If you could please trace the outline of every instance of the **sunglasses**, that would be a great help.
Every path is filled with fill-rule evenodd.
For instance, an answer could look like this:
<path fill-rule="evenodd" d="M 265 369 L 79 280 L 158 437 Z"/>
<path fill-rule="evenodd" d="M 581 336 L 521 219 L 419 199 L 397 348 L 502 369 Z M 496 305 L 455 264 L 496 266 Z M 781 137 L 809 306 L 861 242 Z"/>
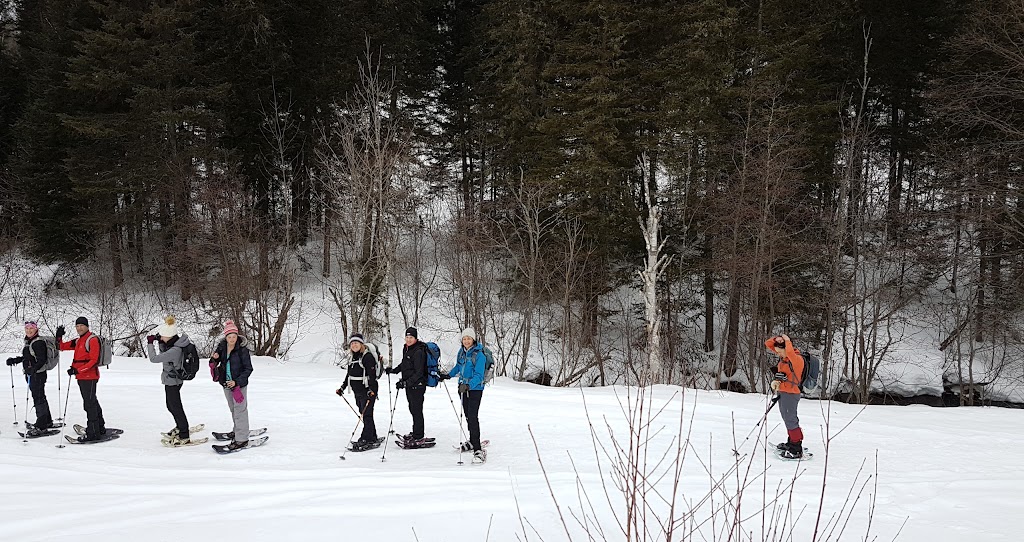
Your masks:
<path fill-rule="evenodd" d="M 33 321 L 27 321 L 24 323 L 25 327 L 34 327 L 38 328 L 38 326 L 37 322 Z"/>

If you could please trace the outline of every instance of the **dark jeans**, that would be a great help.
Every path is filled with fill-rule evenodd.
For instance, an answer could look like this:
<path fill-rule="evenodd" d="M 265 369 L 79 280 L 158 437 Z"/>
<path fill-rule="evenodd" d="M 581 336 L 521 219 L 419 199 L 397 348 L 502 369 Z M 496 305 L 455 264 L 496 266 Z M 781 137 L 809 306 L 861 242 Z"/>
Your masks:
<path fill-rule="evenodd" d="M 376 431 L 373 412 L 376 400 L 368 398 L 368 392 L 364 392 L 355 394 L 357 410 L 362 413 L 362 417 L 363 429 L 361 433 L 361 440 L 368 441 L 376 441 L 378 437 Z"/>
<path fill-rule="evenodd" d="M 470 442 L 474 451 L 481 450 L 479 416 L 479 411 L 482 399 L 483 390 L 470 390 L 467 394 L 462 396 L 462 404 L 468 427 L 470 438 Z"/>
<path fill-rule="evenodd" d="M 45 430 L 52 424 L 52 417 L 45 394 L 45 385 L 47 380 L 47 376 L 46 372 L 31 375 L 28 382 L 37 416 L 35 424 L 37 428 Z"/>
<path fill-rule="evenodd" d="M 178 437 L 184 440 L 189 438 L 189 427 L 187 418 L 182 405 L 180 392 L 182 384 L 176 385 L 165 385 L 165 390 L 166 406 L 168 410 L 172 415 L 175 421 L 179 433 Z"/>
<path fill-rule="evenodd" d="M 416 388 L 406 388 L 406 395 L 409 406 L 409 410 L 413 420 L 413 426 L 411 434 L 411 438 L 416 439 L 422 439 L 424 436 L 424 424 L 423 409 L 425 394 L 425 387 L 420 386 Z"/>
<path fill-rule="evenodd" d="M 87 425 L 86 436 L 89 438 L 98 438 L 104 435 L 106 430 L 101 406 L 97 398 L 97 390 L 98 380 L 77 380 L 82 397 L 84 409 L 87 415 Z"/>

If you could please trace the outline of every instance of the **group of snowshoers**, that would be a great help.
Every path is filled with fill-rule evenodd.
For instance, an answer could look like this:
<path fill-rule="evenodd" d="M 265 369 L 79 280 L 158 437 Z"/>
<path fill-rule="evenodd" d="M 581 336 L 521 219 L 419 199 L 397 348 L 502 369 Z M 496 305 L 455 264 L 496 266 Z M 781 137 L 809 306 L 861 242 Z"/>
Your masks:
<path fill-rule="evenodd" d="M 458 379 L 458 392 L 470 438 L 457 446 L 462 452 L 472 452 L 474 464 L 486 462 L 485 442 L 480 439 L 479 412 L 486 380 L 487 364 L 482 345 L 477 341 L 475 330 L 470 327 L 463 331 L 455 365 L 447 372 L 429 367 L 428 360 L 431 355 L 426 342 L 420 341 L 416 327 L 408 327 L 405 333 L 401 363 L 381 371 L 379 355 L 373 345 L 366 342 L 362 334 L 354 333 L 349 337 L 349 347 L 346 361 L 347 371 L 345 379 L 335 393 L 343 397 L 347 388 L 351 388 L 356 400 L 356 414 L 360 419 L 363 428 L 359 439 L 351 443 L 349 450 L 359 452 L 374 449 L 381 445 L 385 437 L 379 438 L 374 420 L 374 405 L 378 398 L 379 388 L 378 375 L 383 373 L 400 375 L 394 388 L 404 391 L 412 421 L 411 432 L 398 435 L 397 445 L 405 449 L 431 448 L 436 444 L 435 439 L 426 437 L 423 409 L 427 387 L 433 382 L 442 382 L 451 378 Z M 394 406 L 390 414 L 393 423 Z"/>
<path fill-rule="evenodd" d="M 428 366 L 428 344 L 420 341 L 416 327 L 409 327 L 405 334 L 401 363 L 384 369 L 375 347 L 358 332 L 350 335 L 344 362 L 346 376 L 337 393 L 341 397 L 350 386 L 356 400 L 357 429 L 362 424 L 361 438 L 352 442 L 349 450 L 357 452 L 378 448 L 385 438 L 378 438 L 374 416 L 374 406 L 378 399 L 379 387 L 378 377 L 384 373 L 400 375 L 394 388 L 404 390 L 413 422 L 410 433 L 399 434 L 397 444 L 406 449 L 434 447 L 434 438 L 425 438 L 423 408 L 427 386 L 457 377 L 459 394 L 470 438 L 458 446 L 462 452 L 473 452 L 473 462 L 486 462 L 485 442 L 480 439 L 479 411 L 485 384 L 487 361 L 473 328 L 465 328 L 454 367 L 448 372 Z M 78 337 L 64 342 L 65 328 L 58 325 L 50 344 L 40 334 L 36 321 L 26 321 L 23 355 L 6 359 L 8 366 L 22 365 L 36 413 L 35 424 L 28 424 L 25 438 L 37 438 L 56 434 L 63 424 L 55 423 L 45 395 L 48 362 L 55 354 L 49 350 L 74 351 L 73 363 L 66 373 L 76 378 L 80 390 L 87 419 L 86 426 L 76 426 L 77 438 L 67 437 L 73 443 L 95 443 L 118 438 L 122 430 L 107 427 L 97 395 L 102 349 L 100 337 L 91 332 L 87 317 L 79 317 L 74 324 Z M 232 320 L 224 323 L 223 334 L 209 359 L 211 379 L 222 386 L 234 428 L 230 433 L 212 433 L 216 439 L 231 442 L 214 448 L 220 453 L 229 453 L 266 442 L 265 428 L 250 430 L 248 416 L 247 386 L 253 368 L 247 343 Z M 146 353 L 150 362 L 162 364 L 161 381 L 164 387 L 166 407 L 176 425 L 163 435 L 162 443 L 169 447 L 190 446 L 207 442 L 206 438 L 196 439 L 193 434 L 203 429 L 203 425 L 190 427 L 180 396 L 184 381 L 195 377 L 187 368 L 190 357 L 198 363 L 198 352 L 186 333 L 181 331 L 174 316 L 167 316 L 154 332 L 146 336 Z"/>
<path fill-rule="evenodd" d="M 6 359 L 8 367 L 21 364 L 33 398 L 36 415 L 35 424 L 29 424 L 24 438 L 36 438 L 56 434 L 63 424 L 54 422 L 44 391 L 51 348 L 61 351 L 74 351 L 72 365 L 66 372 L 77 379 L 87 420 L 86 426 L 75 426 L 77 437 L 67 437 L 70 443 L 88 444 L 116 439 L 123 431 L 107 427 L 97 395 L 103 346 L 101 338 L 90 331 L 88 318 L 80 316 L 74 324 L 78 337 L 64 342 L 65 326 L 57 326 L 51 345 L 39 333 L 39 325 L 34 321 L 25 322 L 24 348 L 21 356 Z M 171 447 L 189 446 L 207 441 L 190 439 L 190 432 L 201 430 L 202 426 L 190 428 L 181 400 L 181 389 L 185 380 L 195 376 L 185 369 L 186 359 L 190 353 L 198 360 L 198 355 L 187 335 L 180 330 L 174 317 L 169 315 L 160 326 L 155 326 L 155 332 L 146 336 L 148 360 L 162 365 L 161 379 L 165 392 L 166 406 L 175 421 L 175 427 L 163 434 L 162 444 Z M 253 370 L 249 351 L 235 324 L 229 319 L 224 326 L 224 332 L 209 360 L 211 379 L 223 387 L 234 426 L 231 432 L 213 434 L 220 440 L 230 440 L 229 444 L 214 447 L 220 453 L 237 451 L 250 445 L 246 395 L 249 377 Z"/>

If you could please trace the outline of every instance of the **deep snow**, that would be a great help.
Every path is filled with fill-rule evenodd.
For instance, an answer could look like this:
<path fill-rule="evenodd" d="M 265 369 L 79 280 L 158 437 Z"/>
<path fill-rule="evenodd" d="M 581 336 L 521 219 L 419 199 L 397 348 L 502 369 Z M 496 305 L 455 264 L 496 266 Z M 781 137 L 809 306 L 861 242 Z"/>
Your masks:
<path fill-rule="evenodd" d="M 443 541 L 566 540 L 531 438 L 531 428 L 573 539 L 588 539 L 573 517 L 581 517 L 579 486 L 589 495 L 588 516 L 597 516 L 608 540 L 622 540 L 612 510 L 621 517 L 625 510 L 606 459 L 599 467 L 589 433 L 587 410 L 604 445 L 610 445 L 605 419 L 614 427 L 617 439 L 627 438 L 622 407 L 636 388 L 554 389 L 500 379 L 485 392 L 481 414 L 483 437 L 491 440 L 489 462 L 476 467 L 450 447 L 461 439 L 457 419 L 445 387 L 428 390 L 426 405 L 427 433 L 440 443 L 431 450 L 402 450 L 390 443 L 382 463 L 382 449 L 338 458 L 354 427 L 354 415 L 335 393 L 342 371 L 330 365 L 257 359 L 249 390 L 251 427 L 269 426 L 270 442 L 261 448 L 219 457 L 206 445 L 180 449 L 162 448 L 159 433 L 174 426 L 164 406 L 158 367 L 141 358 L 117 358 L 100 380 L 99 396 L 108 426 L 126 430 L 119 440 L 97 445 L 57 447 L 59 436 L 24 442 L 17 434 L 9 393 L 0 403 L 0 540 L 148 540 L 400 540 Z M 652 425 L 651 462 L 673 444 L 681 409 L 690 443 L 677 493 L 686 509 L 697 508 L 686 524 L 697 540 L 726 540 L 738 483 L 750 482 L 742 498 L 743 540 L 789 539 L 811 541 L 827 466 L 827 481 L 822 526 L 837 514 L 850 520 L 842 536 L 822 530 L 818 540 L 863 540 L 868 527 L 878 540 L 918 541 L 1019 540 L 1024 514 L 1024 464 L 1019 460 L 1024 440 L 1024 418 L 1020 411 L 995 408 L 868 407 L 803 400 L 801 422 L 816 459 L 802 463 L 777 461 L 752 437 L 738 466 L 731 450 L 759 420 L 767 403 L 763 396 L 654 387 L 654 406 L 670 403 Z M 208 431 L 230 431 L 228 412 L 219 388 L 201 375 L 182 390 L 190 424 L 205 423 Z M 783 523 L 796 527 L 773 531 L 771 513 L 759 514 L 760 503 L 783 485 L 783 508 L 795 475 L 791 514 Z M 404 398 L 392 393 L 397 402 L 394 429 L 408 432 L 410 421 Z M 68 376 L 52 370 L 48 387 L 51 409 L 58 410 L 56 377 L 66 392 Z M 85 423 L 76 386 L 67 409 L 69 422 Z M 771 443 L 786 437 L 775 410 L 766 423 Z M 384 393 L 375 419 L 382 435 L 388 424 L 388 395 Z M 832 441 L 827 459 L 823 443 L 825 408 L 830 409 Z M 651 493 L 649 529 L 665 507 Z M 24 380 L 15 383 L 19 419 L 24 419 Z M 672 495 L 672 475 L 657 480 L 663 496 Z M 612 506 L 601 485 L 602 471 Z M 726 471 L 725 482 L 710 490 Z"/>

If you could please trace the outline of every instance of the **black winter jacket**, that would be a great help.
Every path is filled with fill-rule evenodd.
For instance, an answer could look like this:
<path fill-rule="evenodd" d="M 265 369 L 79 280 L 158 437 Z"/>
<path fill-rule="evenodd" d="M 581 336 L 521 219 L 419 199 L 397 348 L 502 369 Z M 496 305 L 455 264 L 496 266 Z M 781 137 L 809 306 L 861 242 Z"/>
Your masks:
<path fill-rule="evenodd" d="M 25 345 L 22 352 L 22 356 L 23 370 L 26 375 L 32 375 L 40 372 L 44 372 L 48 357 L 47 347 L 45 341 L 41 339 L 37 341 L 33 344 L 32 341 L 40 336 L 31 338 L 25 337 Z"/>
<path fill-rule="evenodd" d="M 426 387 L 427 381 L 427 350 L 426 345 L 423 341 L 418 341 L 411 346 L 403 346 L 403 357 L 402 361 L 392 372 L 400 372 L 406 388 L 417 388 Z"/>
<path fill-rule="evenodd" d="M 364 350 L 351 356 L 347 369 L 346 378 L 346 383 L 351 385 L 353 392 L 357 394 L 365 394 L 368 388 L 377 394 L 379 389 L 377 377 L 377 360 L 372 354 Z M 364 385 L 364 375 L 366 383 Z"/>
<path fill-rule="evenodd" d="M 253 371 L 249 348 L 245 346 L 246 340 L 240 335 L 234 349 L 228 358 L 226 340 L 221 340 L 214 351 L 219 355 L 217 361 L 211 358 L 210 362 L 214 365 L 214 380 L 222 384 L 227 383 L 227 368 L 230 363 L 231 380 L 235 382 L 237 386 L 243 388 L 247 386 L 249 377 Z"/>

